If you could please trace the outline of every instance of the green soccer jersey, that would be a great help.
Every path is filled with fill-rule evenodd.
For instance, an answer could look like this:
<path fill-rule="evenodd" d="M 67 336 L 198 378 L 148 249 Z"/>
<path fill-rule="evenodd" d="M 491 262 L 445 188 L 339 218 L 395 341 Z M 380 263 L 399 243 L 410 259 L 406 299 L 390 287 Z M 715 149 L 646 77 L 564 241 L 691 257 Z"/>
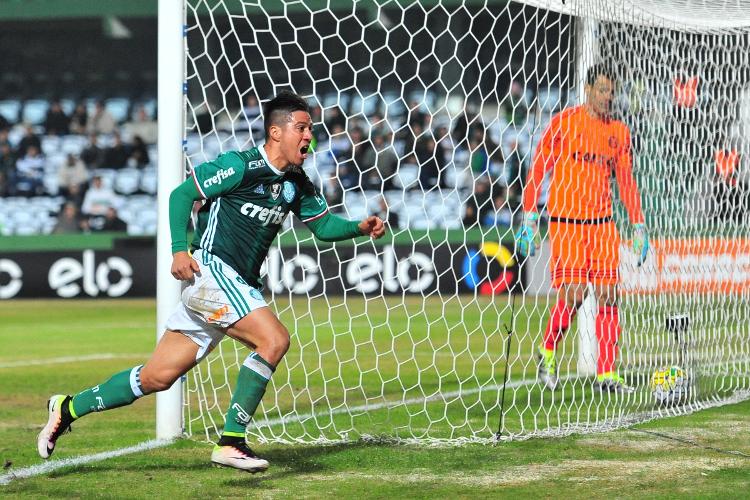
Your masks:
<path fill-rule="evenodd" d="M 269 163 L 262 146 L 245 151 L 225 152 L 215 160 L 198 165 L 193 171 L 193 178 L 199 192 L 207 201 L 198 214 L 195 234 L 191 246 L 194 250 L 200 248 L 220 258 L 234 269 L 251 285 L 261 287 L 260 269 L 270 247 L 289 211 L 294 212 L 305 224 L 324 216 L 328 210 L 326 201 L 301 168 L 293 167 L 284 173 Z"/>

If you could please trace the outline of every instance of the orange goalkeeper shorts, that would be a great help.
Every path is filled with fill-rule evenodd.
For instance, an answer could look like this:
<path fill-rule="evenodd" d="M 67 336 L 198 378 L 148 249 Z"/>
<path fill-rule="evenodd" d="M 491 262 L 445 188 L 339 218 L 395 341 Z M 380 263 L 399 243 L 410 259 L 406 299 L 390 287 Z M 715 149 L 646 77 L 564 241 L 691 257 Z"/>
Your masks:
<path fill-rule="evenodd" d="M 553 287 L 558 288 L 564 284 L 590 283 L 595 284 L 616 284 L 618 280 L 618 270 L 620 259 L 620 236 L 613 221 L 609 218 L 580 221 L 569 219 L 550 217 L 549 234 L 551 246 L 551 275 Z"/>

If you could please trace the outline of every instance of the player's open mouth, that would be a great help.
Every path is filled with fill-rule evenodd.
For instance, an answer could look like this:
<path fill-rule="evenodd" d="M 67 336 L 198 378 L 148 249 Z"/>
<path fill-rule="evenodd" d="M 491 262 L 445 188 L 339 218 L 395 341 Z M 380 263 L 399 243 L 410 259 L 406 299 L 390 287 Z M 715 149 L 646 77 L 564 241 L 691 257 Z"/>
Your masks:
<path fill-rule="evenodd" d="M 303 158 L 304 159 L 306 159 L 308 157 L 309 149 L 309 145 L 305 145 L 300 148 L 300 153 Z"/>

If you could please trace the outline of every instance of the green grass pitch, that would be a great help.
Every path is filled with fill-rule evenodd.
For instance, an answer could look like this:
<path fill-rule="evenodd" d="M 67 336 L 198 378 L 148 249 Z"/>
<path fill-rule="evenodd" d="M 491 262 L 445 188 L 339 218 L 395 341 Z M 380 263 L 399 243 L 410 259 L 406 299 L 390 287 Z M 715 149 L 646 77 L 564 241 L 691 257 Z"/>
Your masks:
<path fill-rule="evenodd" d="M 275 302 L 279 315 L 294 335 L 290 352 L 274 378 L 274 397 L 264 399 L 262 419 L 267 425 L 253 432 L 253 439 L 340 439 L 346 435 L 350 441 L 326 445 L 262 442 L 254 447 L 273 464 L 268 473 L 254 476 L 209 466 L 202 418 L 192 412 L 194 439 L 182 440 L 167 447 L 62 469 L 25 479 L 12 479 L 12 473 L 44 462 L 36 455 L 35 438 L 45 419 L 45 400 L 51 393 L 73 392 L 100 382 L 114 372 L 145 361 L 155 342 L 155 304 L 153 300 L 83 301 L 4 301 L 0 328 L 0 457 L 5 465 L 0 493 L 13 497 L 241 497 L 322 497 L 334 492 L 344 496 L 393 497 L 558 496 L 564 492 L 597 497 L 678 496 L 727 497 L 750 488 L 750 402 L 710 409 L 686 416 L 658 420 L 617 431 L 559 438 L 431 448 L 358 439 L 364 434 L 378 436 L 455 438 L 491 436 L 498 423 L 497 403 L 503 372 L 503 327 L 511 315 L 506 299 L 475 301 L 458 297 L 445 302 L 436 299 L 323 301 Z M 510 380 L 516 384 L 506 392 L 506 432 L 517 433 L 568 423 L 572 414 L 583 421 L 595 421 L 618 409 L 626 413 L 650 409 L 645 387 L 630 399 L 617 403 L 595 399 L 585 380 L 573 379 L 552 399 L 525 381 L 534 377 L 533 349 L 546 314 L 546 306 L 517 303 Z M 74 425 L 74 432 L 61 438 L 53 460 L 116 450 L 154 438 L 154 397 L 147 397 L 130 407 L 87 417 Z M 217 358 L 191 377 L 211 375 L 215 385 L 234 384 L 235 367 L 224 368 Z M 206 399 L 210 414 L 219 419 L 229 390 L 223 387 Z M 564 370 L 575 372 L 574 341 L 568 338 L 561 361 Z M 307 416 L 300 421 L 278 423 L 295 410 Z M 631 363 L 637 364 L 639 352 L 624 346 Z M 234 347 L 224 342 L 225 355 L 235 356 Z M 644 310 L 637 321 L 648 324 Z M 710 353 L 708 344 L 695 352 Z M 711 379 L 703 383 L 720 391 Z M 360 410 L 335 412 L 349 406 Z M 246 351 L 235 354 L 240 362 Z"/>

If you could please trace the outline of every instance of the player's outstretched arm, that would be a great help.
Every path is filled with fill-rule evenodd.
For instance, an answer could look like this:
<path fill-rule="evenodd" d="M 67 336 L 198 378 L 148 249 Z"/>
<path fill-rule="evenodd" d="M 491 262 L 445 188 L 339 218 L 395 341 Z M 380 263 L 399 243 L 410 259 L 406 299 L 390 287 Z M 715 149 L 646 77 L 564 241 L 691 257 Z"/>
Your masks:
<path fill-rule="evenodd" d="M 385 227 L 383 221 L 379 217 L 375 216 L 370 216 L 360 222 L 358 226 L 360 230 L 363 235 L 369 235 L 373 239 L 378 239 L 382 237 L 385 233 Z"/>
<path fill-rule="evenodd" d="M 380 238 L 384 235 L 385 231 L 384 225 L 381 219 L 375 216 L 370 216 L 360 222 L 347 220 L 327 212 L 321 217 L 306 223 L 317 239 L 328 242 L 333 242 L 368 235 L 374 239 Z"/>

